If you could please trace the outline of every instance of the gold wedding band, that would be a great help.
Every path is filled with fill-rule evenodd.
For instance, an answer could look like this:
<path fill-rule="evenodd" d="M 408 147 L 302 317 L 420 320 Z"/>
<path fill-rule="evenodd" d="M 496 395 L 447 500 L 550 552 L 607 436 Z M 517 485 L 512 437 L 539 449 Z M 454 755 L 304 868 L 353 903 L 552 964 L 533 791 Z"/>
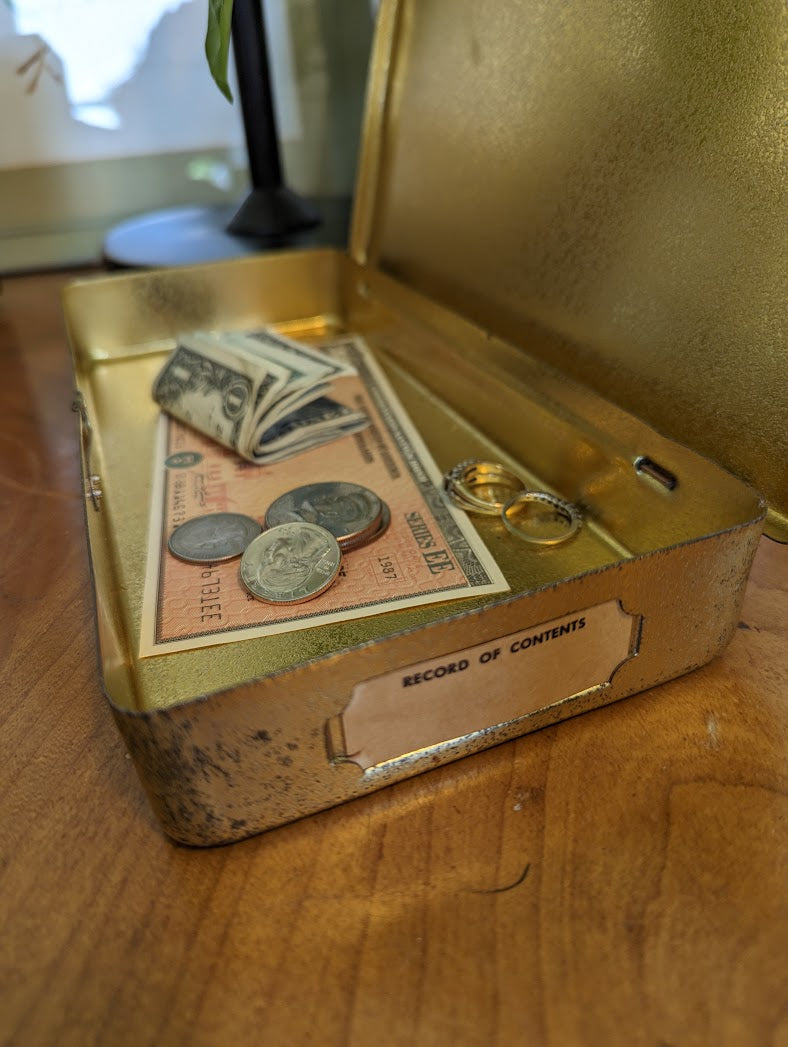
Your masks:
<path fill-rule="evenodd" d="M 481 460 L 466 460 L 453 467 L 444 475 L 443 482 L 444 489 L 455 504 L 466 511 L 489 515 L 499 515 L 515 493 L 526 490 L 522 480 L 508 468 L 498 463 Z"/>
<path fill-rule="evenodd" d="M 581 525 L 581 515 L 575 506 L 547 492 L 539 491 L 524 491 L 512 498 L 502 509 L 502 518 L 507 528 L 519 538 L 532 543 L 542 545 L 554 545 L 567 540 L 577 532 Z"/>

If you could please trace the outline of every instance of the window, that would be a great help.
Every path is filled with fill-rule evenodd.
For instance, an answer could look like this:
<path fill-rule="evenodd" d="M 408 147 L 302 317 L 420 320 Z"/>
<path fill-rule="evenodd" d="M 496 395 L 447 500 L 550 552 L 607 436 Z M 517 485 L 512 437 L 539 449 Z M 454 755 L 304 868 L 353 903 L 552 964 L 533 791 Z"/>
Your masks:
<path fill-rule="evenodd" d="M 247 182 L 245 145 L 239 101 L 230 106 L 211 81 L 203 51 L 208 0 L 0 0 L 0 272 L 99 259 L 105 230 L 127 217 L 176 204 L 231 203 L 242 199 Z M 282 155 L 287 179 L 294 189 L 309 194 L 351 191 L 372 18 L 369 0 L 263 0 Z"/>

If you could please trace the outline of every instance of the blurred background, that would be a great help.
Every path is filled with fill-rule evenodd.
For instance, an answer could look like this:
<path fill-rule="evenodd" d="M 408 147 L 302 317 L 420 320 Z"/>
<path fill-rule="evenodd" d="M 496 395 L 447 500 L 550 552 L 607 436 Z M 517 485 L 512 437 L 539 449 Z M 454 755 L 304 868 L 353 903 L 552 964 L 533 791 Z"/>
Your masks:
<path fill-rule="evenodd" d="M 234 70 L 229 71 L 235 102 L 231 106 L 212 82 L 203 52 L 208 0 L 0 0 L 0 272 L 8 272 L 100 262 L 107 231 L 130 218 L 169 207 L 235 205 L 243 200 L 249 181 L 243 123 Z M 352 193 L 376 0 L 262 0 L 284 180 L 291 190 L 309 197 L 347 198 Z"/>

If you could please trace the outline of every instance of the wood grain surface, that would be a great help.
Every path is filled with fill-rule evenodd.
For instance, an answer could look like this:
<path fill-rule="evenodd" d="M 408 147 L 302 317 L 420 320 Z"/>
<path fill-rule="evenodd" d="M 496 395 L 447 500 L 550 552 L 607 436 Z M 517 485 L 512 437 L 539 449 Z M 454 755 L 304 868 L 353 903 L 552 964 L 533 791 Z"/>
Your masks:
<path fill-rule="evenodd" d="M 58 294 L 69 273 L 7 278 L 0 299 L 0 462 L 2 729 L 0 856 L 0 1042 L 11 1045 L 423 1044 L 427 1045 L 616 1044 L 670 1047 L 788 1044 L 786 857 L 788 548 L 762 541 L 733 643 L 713 663 L 679 680 L 243 843 L 204 852 L 177 847 L 161 835 L 100 690 L 71 377 Z"/>

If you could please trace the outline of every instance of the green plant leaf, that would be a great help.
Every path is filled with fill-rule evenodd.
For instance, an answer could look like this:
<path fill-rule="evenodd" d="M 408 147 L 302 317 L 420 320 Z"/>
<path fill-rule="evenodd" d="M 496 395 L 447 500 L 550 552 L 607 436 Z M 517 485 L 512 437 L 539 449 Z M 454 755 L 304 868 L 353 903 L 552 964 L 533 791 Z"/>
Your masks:
<path fill-rule="evenodd" d="M 205 43 L 205 51 L 210 71 L 215 83 L 231 103 L 234 99 L 227 79 L 228 60 L 231 35 L 231 21 L 233 0 L 208 0 L 208 19 Z"/>

